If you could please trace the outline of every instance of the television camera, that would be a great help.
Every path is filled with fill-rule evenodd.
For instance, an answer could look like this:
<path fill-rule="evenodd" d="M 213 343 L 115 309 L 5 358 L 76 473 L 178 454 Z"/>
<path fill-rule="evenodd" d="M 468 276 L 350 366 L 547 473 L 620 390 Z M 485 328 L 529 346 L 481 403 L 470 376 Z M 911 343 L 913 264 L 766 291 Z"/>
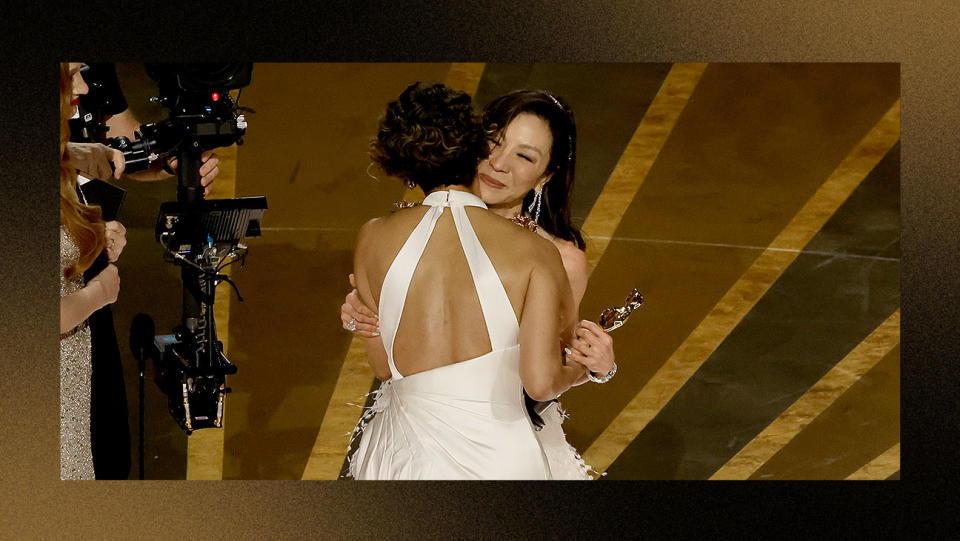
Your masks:
<path fill-rule="evenodd" d="M 156 370 L 155 381 L 167 396 L 169 411 L 180 426 L 189 434 L 198 429 L 222 427 L 224 395 L 229 392 L 224 376 L 236 373 L 237 369 L 224 355 L 222 341 L 218 340 L 213 311 L 216 287 L 223 282 L 230 284 L 242 302 L 235 284 L 222 271 L 227 266 L 245 261 L 247 249 L 240 240 L 260 235 L 260 222 L 267 206 L 265 197 L 245 197 L 233 199 L 205 200 L 199 172 L 202 152 L 241 143 L 247 127 L 244 112 L 254 112 L 240 106 L 230 92 L 247 86 L 251 79 L 253 63 L 188 64 L 146 63 L 147 74 L 158 84 L 158 95 L 149 99 L 170 111 L 166 120 L 141 126 L 132 141 L 126 137 L 106 138 L 105 117 L 120 111 L 111 111 L 109 95 L 97 81 L 88 81 L 91 92 L 81 98 L 81 115 L 71 132 L 84 134 L 90 140 L 104 143 L 123 152 L 126 161 L 125 172 L 130 173 L 161 165 L 169 172 L 171 159 L 176 158 L 177 201 L 162 203 L 156 224 L 156 239 L 165 248 L 165 259 L 181 267 L 183 312 L 181 321 L 170 335 L 153 335 L 152 322 L 139 317 L 134 319 L 130 340 L 134 351 L 154 359 Z M 141 343 L 136 345 L 133 337 L 141 337 Z"/>

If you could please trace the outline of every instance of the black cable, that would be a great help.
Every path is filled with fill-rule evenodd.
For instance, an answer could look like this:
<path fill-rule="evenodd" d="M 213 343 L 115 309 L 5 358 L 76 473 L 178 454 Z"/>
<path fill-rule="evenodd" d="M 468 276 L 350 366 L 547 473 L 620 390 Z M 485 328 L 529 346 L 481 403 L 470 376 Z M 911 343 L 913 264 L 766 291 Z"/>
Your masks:
<path fill-rule="evenodd" d="M 221 282 L 225 282 L 232 286 L 233 289 L 236 294 L 239 301 L 244 303 L 244 300 L 240 294 L 239 290 L 235 283 L 226 275 L 217 275 Z"/>
<path fill-rule="evenodd" d="M 235 263 L 240 262 L 241 264 L 241 268 L 243 268 L 247 252 L 244 250 L 242 254 L 238 256 L 233 252 L 229 255 L 233 255 L 233 258 L 228 260 L 226 259 L 217 267 L 216 272 L 220 272 L 224 268 Z"/>

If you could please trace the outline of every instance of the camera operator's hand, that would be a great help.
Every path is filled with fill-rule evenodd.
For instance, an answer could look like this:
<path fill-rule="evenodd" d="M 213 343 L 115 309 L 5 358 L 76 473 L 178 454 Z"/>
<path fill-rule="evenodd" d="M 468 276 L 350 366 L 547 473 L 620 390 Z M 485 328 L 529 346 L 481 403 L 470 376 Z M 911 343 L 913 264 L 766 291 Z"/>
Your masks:
<path fill-rule="evenodd" d="M 206 150 L 201 155 L 201 164 L 199 171 L 201 178 L 201 184 L 205 189 L 204 196 L 209 195 L 210 191 L 210 186 L 219 173 L 219 159 L 216 153 L 211 150 Z M 171 157 L 167 162 L 169 167 L 176 172 L 178 164 L 176 157 Z"/>
<path fill-rule="evenodd" d="M 219 167 L 219 159 L 215 152 L 209 150 L 202 153 L 201 158 L 201 162 L 203 162 L 199 170 L 201 177 L 201 185 L 205 187 L 205 196 L 209 193 L 211 185 L 220 172 Z"/>
<path fill-rule="evenodd" d="M 84 177 L 106 180 L 112 178 L 119 179 L 125 167 L 125 160 L 122 152 L 99 143 L 80 143 L 68 142 L 66 146 L 67 152 L 67 167 L 78 170 Z M 111 172 L 111 161 L 114 165 Z"/>
<path fill-rule="evenodd" d="M 105 225 L 106 253 L 110 262 L 116 262 L 126 244 L 126 229 L 119 221 L 107 221 Z"/>

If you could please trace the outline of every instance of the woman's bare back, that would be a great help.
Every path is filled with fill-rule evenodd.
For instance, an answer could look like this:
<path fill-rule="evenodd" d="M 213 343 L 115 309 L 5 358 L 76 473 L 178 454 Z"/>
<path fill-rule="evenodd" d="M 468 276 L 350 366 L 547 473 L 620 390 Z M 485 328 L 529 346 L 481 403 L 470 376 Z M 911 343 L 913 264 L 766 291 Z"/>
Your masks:
<path fill-rule="evenodd" d="M 405 376 L 481 356 L 491 351 L 491 345 L 473 277 L 450 212 L 444 212 L 439 218 L 413 274 L 393 344 L 394 362 L 399 373 Z M 516 319 L 520 322 L 532 270 L 537 265 L 556 264 L 556 250 L 549 242 L 481 208 L 467 206 L 466 214 L 505 291 Z M 426 212 L 425 207 L 399 211 L 390 216 L 376 220 L 365 226 L 358 244 L 356 264 L 359 292 L 363 300 L 379 307 L 384 277 L 402 247 Z M 378 359 L 371 358 L 371 364 L 381 380 L 390 375 L 385 356 Z"/>

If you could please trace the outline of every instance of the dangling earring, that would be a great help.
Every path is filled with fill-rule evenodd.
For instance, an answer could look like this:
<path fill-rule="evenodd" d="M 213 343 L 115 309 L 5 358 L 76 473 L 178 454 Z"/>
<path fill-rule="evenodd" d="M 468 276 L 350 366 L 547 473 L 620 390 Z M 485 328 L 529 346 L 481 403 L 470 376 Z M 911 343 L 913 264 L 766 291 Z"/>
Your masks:
<path fill-rule="evenodd" d="M 532 202 L 528 208 L 528 210 L 533 216 L 534 223 L 538 223 L 541 209 L 542 199 L 542 195 L 543 187 L 542 187 L 535 191 L 535 195 Z"/>
<path fill-rule="evenodd" d="M 378 177 L 371 173 L 370 170 L 374 165 L 374 162 L 371 161 L 369 165 L 367 166 L 366 170 L 366 174 L 371 178 L 374 180 L 379 180 Z"/>
<path fill-rule="evenodd" d="M 408 179 L 404 181 L 407 187 L 412 190 L 416 188 L 417 186 L 416 182 Z"/>

